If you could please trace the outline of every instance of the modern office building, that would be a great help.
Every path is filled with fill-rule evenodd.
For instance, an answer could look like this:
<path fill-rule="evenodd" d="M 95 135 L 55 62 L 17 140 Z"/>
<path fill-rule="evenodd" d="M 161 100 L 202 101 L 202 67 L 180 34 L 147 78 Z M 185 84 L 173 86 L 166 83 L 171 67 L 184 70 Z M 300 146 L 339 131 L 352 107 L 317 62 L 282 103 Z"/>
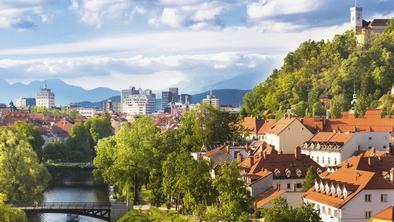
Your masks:
<path fill-rule="evenodd" d="M 181 94 L 179 97 L 180 101 L 179 102 L 183 104 L 192 104 L 192 96 L 188 94 Z"/>
<path fill-rule="evenodd" d="M 169 105 L 172 101 L 172 93 L 169 91 L 163 91 L 162 94 L 161 107 L 162 111 L 165 111 L 171 106 Z"/>
<path fill-rule="evenodd" d="M 122 110 L 122 104 L 119 102 L 114 101 L 110 100 L 105 100 L 103 106 L 103 111 L 109 113 L 120 113 Z"/>
<path fill-rule="evenodd" d="M 36 97 L 36 106 L 39 107 L 51 108 L 55 107 L 55 95 L 51 90 L 50 88 L 49 90 L 45 84 L 44 88 L 40 89 Z"/>
<path fill-rule="evenodd" d="M 207 97 L 202 100 L 203 105 L 204 104 L 208 104 L 213 106 L 214 108 L 219 109 L 220 109 L 220 100 L 213 95 L 212 96 L 212 91 L 209 96 L 208 94 Z"/>
<path fill-rule="evenodd" d="M 23 107 L 32 107 L 36 106 L 36 99 L 34 98 L 20 98 L 16 100 L 16 107 L 20 108 Z"/>
<path fill-rule="evenodd" d="M 169 93 L 170 91 L 172 96 L 171 98 L 171 102 L 179 102 L 179 92 L 178 88 L 169 88 Z"/>
<path fill-rule="evenodd" d="M 140 94 L 139 90 L 137 90 L 134 86 L 130 86 L 130 88 L 128 89 L 121 90 L 121 103 L 123 103 L 124 98 L 126 98 L 130 96 L 131 95 L 136 95 Z"/>
<path fill-rule="evenodd" d="M 140 89 L 138 94 L 132 94 L 128 95 L 128 97 L 123 98 L 122 107 L 122 112 L 127 114 L 129 116 L 148 115 L 154 113 L 156 109 L 155 110 L 156 104 L 156 98 L 155 94 L 153 94 L 151 90 L 148 89 L 144 91 Z"/>

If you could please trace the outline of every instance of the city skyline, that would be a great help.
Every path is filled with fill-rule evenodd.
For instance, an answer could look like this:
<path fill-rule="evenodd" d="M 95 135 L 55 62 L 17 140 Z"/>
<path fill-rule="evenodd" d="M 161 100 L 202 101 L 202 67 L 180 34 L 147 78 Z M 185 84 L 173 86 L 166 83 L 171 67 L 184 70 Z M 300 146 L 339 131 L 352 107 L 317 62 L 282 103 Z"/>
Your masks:
<path fill-rule="evenodd" d="M 236 85 L 242 89 L 249 89 L 269 75 L 273 68 L 278 68 L 282 63 L 283 57 L 289 50 L 293 50 L 302 42 L 308 39 L 331 39 L 334 34 L 341 33 L 349 28 L 349 7 L 353 5 L 354 1 L 333 1 L 323 0 L 303 1 L 298 4 L 291 1 L 202 1 L 198 0 L 178 1 L 163 0 L 138 3 L 126 0 L 108 1 L 99 1 L 65 0 L 53 2 L 42 0 L 26 0 L 15 2 L 6 0 L 0 3 L 0 56 L 0 78 L 12 83 L 58 78 L 68 83 L 88 89 L 99 87 L 106 87 L 118 90 L 133 85 L 158 91 L 171 87 L 178 86 L 183 92 L 186 87 L 190 93 L 226 86 Z M 358 5 L 364 8 L 363 15 L 367 20 L 376 17 L 385 17 L 390 18 L 394 16 L 394 5 L 387 1 L 365 1 L 358 1 Z"/>

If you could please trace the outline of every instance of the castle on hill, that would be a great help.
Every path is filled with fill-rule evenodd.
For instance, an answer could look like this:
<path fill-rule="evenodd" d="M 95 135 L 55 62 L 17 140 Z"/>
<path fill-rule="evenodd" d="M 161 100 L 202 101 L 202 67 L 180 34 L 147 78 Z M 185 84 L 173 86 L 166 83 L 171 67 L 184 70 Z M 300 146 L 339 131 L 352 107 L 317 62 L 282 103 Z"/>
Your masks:
<path fill-rule="evenodd" d="M 390 20 L 394 20 L 394 18 L 392 19 L 374 19 L 370 21 L 367 21 L 362 18 L 362 8 L 360 7 L 355 6 L 350 9 L 351 15 L 351 22 L 350 20 L 351 27 L 355 33 L 356 39 L 358 43 L 358 44 L 363 45 L 370 39 L 375 37 L 379 35 L 384 32 L 390 21 Z"/>

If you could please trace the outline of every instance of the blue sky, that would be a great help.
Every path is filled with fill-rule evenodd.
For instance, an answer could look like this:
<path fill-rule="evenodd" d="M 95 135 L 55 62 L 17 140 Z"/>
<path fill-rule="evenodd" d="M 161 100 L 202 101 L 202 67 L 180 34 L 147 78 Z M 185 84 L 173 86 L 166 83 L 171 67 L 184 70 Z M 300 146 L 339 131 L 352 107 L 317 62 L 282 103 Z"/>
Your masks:
<path fill-rule="evenodd" d="M 270 74 L 273 68 L 279 68 L 284 56 L 291 50 L 295 50 L 301 42 L 310 39 L 330 39 L 336 34 L 341 33 L 349 28 L 349 9 L 355 2 L 350 0 L 168 0 L 0 0 L 0 77 L 10 82 L 21 82 L 25 83 L 35 80 L 58 78 L 68 83 L 89 89 L 102 86 L 117 89 L 125 88 L 130 85 L 158 90 L 177 85 L 183 91 L 192 93 L 211 88 L 251 88 Z M 363 15 L 365 19 L 394 17 L 394 0 L 359 0 L 357 4 L 363 8 Z"/>

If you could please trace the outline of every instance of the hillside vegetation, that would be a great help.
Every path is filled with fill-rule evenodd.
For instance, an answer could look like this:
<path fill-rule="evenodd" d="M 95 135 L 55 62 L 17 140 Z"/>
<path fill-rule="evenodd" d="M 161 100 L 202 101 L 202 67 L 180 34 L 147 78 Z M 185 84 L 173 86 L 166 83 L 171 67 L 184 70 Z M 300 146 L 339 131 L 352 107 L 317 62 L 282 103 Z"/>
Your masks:
<path fill-rule="evenodd" d="M 367 108 L 375 108 L 383 104 L 387 115 L 393 100 L 388 93 L 394 82 L 394 22 L 391 22 L 385 32 L 377 38 L 371 40 L 363 46 L 357 45 L 355 38 L 352 31 L 345 32 L 344 34 L 335 36 L 332 41 L 307 41 L 301 44 L 298 49 L 290 53 L 285 57 L 283 66 L 279 70 L 275 69 L 267 80 L 259 84 L 249 93 L 245 95 L 241 111 L 242 116 L 273 116 L 278 118 L 285 113 L 288 109 L 292 109 L 295 114 L 302 116 L 323 115 L 325 110 L 319 99 L 322 95 L 332 99 L 330 109 L 331 117 L 338 117 L 341 111 L 345 111 L 351 108 L 352 96 L 356 88 L 357 102 L 354 107 L 357 116 L 362 116 Z M 383 101 L 378 101 L 383 95 Z"/>

